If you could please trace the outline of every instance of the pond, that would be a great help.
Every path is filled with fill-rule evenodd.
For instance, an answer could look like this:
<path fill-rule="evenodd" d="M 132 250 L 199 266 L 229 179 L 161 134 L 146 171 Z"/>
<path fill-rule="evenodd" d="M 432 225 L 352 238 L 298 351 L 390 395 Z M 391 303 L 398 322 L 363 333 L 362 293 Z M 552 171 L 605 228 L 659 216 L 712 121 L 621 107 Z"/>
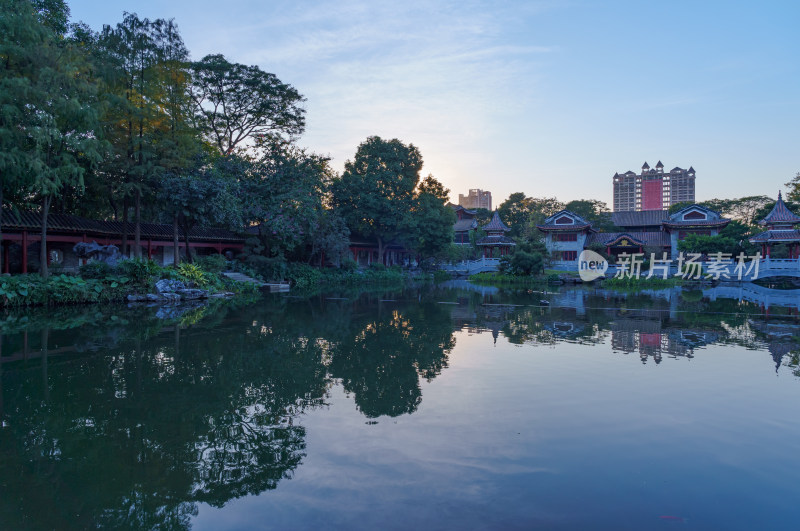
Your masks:
<path fill-rule="evenodd" d="M 83 307 L 0 315 L 0 417 L 0 529 L 69 529 L 102 528 L 207 530 L 268 528 L 449 529 L 795 529 L 800 481 L 800 321 L 797 295 L 745 287 L 627 293 L 585 288 L 564 288 L 549 292 L 506 290 L 455 282 L 447 285 L 335 292 L 305 297 L 283 293 L 239 303 L 216 301 L 207 307 Z"/>

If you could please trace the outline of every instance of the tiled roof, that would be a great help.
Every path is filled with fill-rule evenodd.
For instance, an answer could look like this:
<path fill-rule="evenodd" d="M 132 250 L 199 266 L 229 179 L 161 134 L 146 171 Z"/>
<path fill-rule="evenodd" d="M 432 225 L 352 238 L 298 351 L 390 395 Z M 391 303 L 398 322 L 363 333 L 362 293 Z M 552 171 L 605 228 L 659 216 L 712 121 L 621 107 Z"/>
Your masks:
<path fill-rule="evenodd" d="M 687 220 L 667 221 L 663 222 L 665 227 L 671 227 L 682 228 L 699 226 L 704 227 L 724 226 L 731 222 L 731 219 L 719 218 L 721 219 L 707 220 Z"/>
<path fill-rule="evenodd" d="M 470 230 L 477 227 L 477 223 L 475 219 L 464 219 L 456 221 L 453 228 L 455 232 L 461 232 Z"/>
<path fill-rule="evenodd" d="M 619 227 L 657 226 L 661 225 L 661 223 L 669 218 L 668 210 L 650 210 L 648 211 L 628 211 L 614 212 L 611 214 L 612 222 Z"/>
<path fill-rule="evenodd" d="M 586 241 L 586 245 L 595 244 L 607 245 L 609 243 L 622 237 L 627 236 L 636 241 L 648 246 L 660 246 L 665 247 L 670 245 L 670 238 L 669 234 L 662 231 L 648 231 L 646 232 L 619 232 L 593 233 L 589 235 Z"/>
<path fill-rule="evenodd" d="M 769 230 L 748 239 L 752 243 L 763 243 L 773 241 L 800 241 L 800 230 L 791 229 L 793 230 Z"/>
<path fill-rule="evenodd" d="M 48 233 L 67 233 L 91 236 L 120 236 L 123 230 L 123 222 L 95 220 L 66 214 L 48 214 Z M 18 215 L 8 210 L 4 210 L 2 228 L 3 232 L 20 230 L 41 231 L 41 213 L 19 212 Z M 194 227 L 190 231 L 190 238 L 195 240 L 237 242 L 242 242 L 244 238 L 228 230 L 215 228 Z M 148 239 L 171 240 L 173 236 L 173 228 L 171 224 L 140 223 L 141 239 Z M 127 222 L 128 235 L 132 238 L 135 227 L 133 222 Z M 183 239 L 183 231 L 179 227 L 179 237 Z"/>
<path fill-rule="evenodd" d="M 482 227 L 484 231 L 488 232 L 497 231 L 501 231 L 506 232 L 512 230 L 502 222 L 497 211 L 495 211 L 491 221 L 487 224 Z"/>
<path fill-rule="evenodd" d="M 762 223 L 764 224 L 781 223 L 800 223 L 800 218 L 787 208 L 782 198 L 781 192 L 780 191 L 777 202 L 772 210 L 764 219 Z"/>
<path fill-rule="evenodd" d="M 573 225 L 567 224 L 561 225 L 551 224 L 541 225 L 537 225 L 538 229 L 543 232 L 554 231 L 581 231 L 587 229 L 591 229 L 591 225 L 587 223 L 588 224 L 579 224 Z"/>
<path fill-rule="evenodd" d="M 501 245 L 505 246 L 512 245 L 510 246 L 516 245 L 513 239 L 503 235 L 490 235 L 481 239 L 476 242 L 477 245 Z"/>

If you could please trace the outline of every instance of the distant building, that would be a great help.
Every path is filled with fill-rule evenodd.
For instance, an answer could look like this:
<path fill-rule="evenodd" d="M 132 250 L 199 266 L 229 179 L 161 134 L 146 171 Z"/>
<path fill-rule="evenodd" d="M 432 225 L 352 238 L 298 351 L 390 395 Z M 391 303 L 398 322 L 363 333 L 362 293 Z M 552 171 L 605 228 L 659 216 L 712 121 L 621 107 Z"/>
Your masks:
<path fill-rule="evenodd" d="M 650 168 L 647 162 L 643 164 L 641 175 L 628 171 L 622 174 L 615 173 L 613 177 L 613 199 L 615 212 L 665 210 L 676 203 L 685 202 L 695 203 L 695 170 L 691 167 L 687 170 L 677 166 L 668 172 L 664 172 L 664 166 L 659 160 L 655 168 Z"/>
<path fill-rule="evenodd" d="M 482 208 L 492 211 L 492 199 L 491 192 L 478 189 L 470 189 L 467 195 L 459 194 L 459 199 L 458 204 L 467 209 L 477 209 Z"/>

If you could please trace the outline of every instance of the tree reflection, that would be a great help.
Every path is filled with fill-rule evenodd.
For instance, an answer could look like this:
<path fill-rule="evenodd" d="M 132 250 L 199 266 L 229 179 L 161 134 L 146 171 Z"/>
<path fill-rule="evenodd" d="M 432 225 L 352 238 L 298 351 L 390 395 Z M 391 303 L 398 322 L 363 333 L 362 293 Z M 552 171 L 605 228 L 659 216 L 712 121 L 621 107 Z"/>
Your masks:
<path fill-rule="evenodd" d="M 282 479 L 290 478 L 305 456 L 306 432 L 300 421 L 302 413 L 325 404 L 332 378 L 339 378 L 366 417 L 414 412 L 422 399 L 419 378 L 434 379 L 447 365 L 447 353 L 454 345 L 449 313 L 432 303 L 387 309 L 379 302 L 384 293 L 341 306 L 322 298 L 303 300 L 277 299 L 240 309 L 228 306 L 165 311 L 145 308 L 29 313 L 21 317 L 0 319 L 2 363 L 0 398 L 7 427 L 0 434 L 0 520 L 14 528 L 188 528 L 200 502 L 218 507 L 235 498 L 274 489 Z"/>
<path fill-rule="evenodd" d="M 357 318 L 354 332 L 337 343 L 332 353 L 329 369 L 332 376 L 341 379 L 344 389 L 353 395 L 357 407 L 366 416 L 372 418 L 383 415 L 394 416 L 415 412 L 421 401 L 420 377 L 431 380 L 447 366 L 447 355 L 455 344 L 452 324 L 449 313 L 441 306 L 429 302 L 401 309 L 388 310 L 375 316 Z"/>

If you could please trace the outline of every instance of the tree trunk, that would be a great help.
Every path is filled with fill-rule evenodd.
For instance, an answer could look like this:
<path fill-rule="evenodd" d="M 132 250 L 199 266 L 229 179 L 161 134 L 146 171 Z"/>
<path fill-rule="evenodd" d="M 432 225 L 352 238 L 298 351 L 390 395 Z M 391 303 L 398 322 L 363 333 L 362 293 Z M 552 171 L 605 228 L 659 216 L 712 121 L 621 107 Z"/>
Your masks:
<path fill-rule="evenodd" d="M 184 219 L 183 227 L 184 233 L 184 237 L 186 248 L 186 260 L 189 264 L 193 263 L 193 259 L 189 244 L 190 243 L 189 232 L 189 226 L 188 222 Z"/>
<path fill-rule="evenodd" d="M 135 213 L 134 246 L 134 258 L 138 259 L 142 259 L 141 244 L 140 245 L 141 238 L 141 229 L 140 225 L 141 211 L 141 191 L 137 188 L 135 195 Z"/>
<path fill-rule="evenodd" d="M 0 173 L 0 265 L 4 263 L 3 260 L 3 239 L 2 232 L 3 210 L 3 188 L 4 188 L 3 184 L 2 173 Z"/>
<path fill-rule="evenodd" d="M 51 196 L 47 195 L 43 198 L 42 220 L 40 250 L 40 275 L 46 279 L 49 275 L 47 259 L 48 258 L 47 247 L 47 223 L 49 210 L 51 202 Z"/>
<path fill-rule="evenodd" d="M 384 248 L 384 243 L 382 238 L 378 237 L 377 239 L 378 245 L 378 261 L 379 263 L 383 263 Z"/>
<path fill-rule="evenodd" d="M 178 266 L 180 261 L 179 242 L 179 237 L 178 216 L 176 213 L 173 218 L 173 266 L 176 267 Z"/>
<path fill-rule="evenodd" d="M 128 258 L 127 248 L 128 232 L 127 221 L 128 223 L 128 199 L 126 195 L 123 199 L 123 208 L 122 225 L 123 223 L 121 242 L 121 247 L 120 251 L 125 258 Z"/>

